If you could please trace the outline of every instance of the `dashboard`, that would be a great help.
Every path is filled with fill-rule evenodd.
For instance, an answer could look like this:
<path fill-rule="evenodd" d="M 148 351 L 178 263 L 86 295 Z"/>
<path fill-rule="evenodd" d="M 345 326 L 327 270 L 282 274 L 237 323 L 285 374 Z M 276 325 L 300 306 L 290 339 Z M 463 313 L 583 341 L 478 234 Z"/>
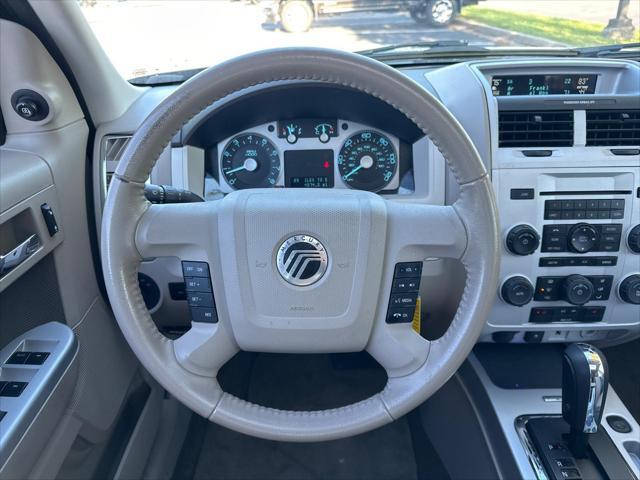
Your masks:
<path fill-rule="evenodd" d="M 494 305 L 480 342 L 522 343 L 585 341 L 617 343 L 640 336 L 640 67 L 631 61 L 596 59 L 519 58 L 475 61 L 434 68 L 408 67 L 401 71 L 440 99 L 465 128 L 490 173 L 499 210 L 502 231 L 500 284 L 492 293 Z M 214 104 L 187 124 L 165 149 L 151 175 L 150 182 L 185 188 L 212 202 L 236 190 L 250 188 L 303 188 L 368 190 L 395 202 L 417 202 L 438 205 L 453 204 L 459 192 L 438 148 L 407 118 L 377 99 L 348 89 L 309 82 L 276 82 Z M 147 305 L 163 332 L 179 332 L 191 326 L 180 259 L 153 259 L 142 264 L 142 283 L 152 294 Z M 448 326 L 460 297 L 465 274 L 463 266 L 442 259 L 423 259 L 420 294 L 429 337 L 434 338 Z M 131 133 L 160 100 L 176 87 L 153 88 L 123 118 L 99 128 L 94 177 L 98 220 L 109 177 Z"/>

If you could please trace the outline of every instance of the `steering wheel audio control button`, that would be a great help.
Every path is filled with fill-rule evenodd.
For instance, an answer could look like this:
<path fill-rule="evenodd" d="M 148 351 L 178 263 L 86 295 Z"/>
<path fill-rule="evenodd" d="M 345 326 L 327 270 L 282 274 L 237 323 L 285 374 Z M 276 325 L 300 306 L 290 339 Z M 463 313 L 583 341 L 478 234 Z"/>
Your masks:
<path fill-rule="evenodd" d="M 404 262 L 396 264 L 395 269 L 394 278 L 419 277 L 421 276 L 422 268 L 422 262 Z"/>
<path fill-rule="evenodd" d="M 420 278 L 400 278 L 398 279 L 394 279 L 392 286 L 392 293 L 415 292 L 419 292 L 420 282 Z"/>
<path fill-rule="evenodd" d="M 386 322 L 390 324 L 399 323 L 412 323 L 418 301 L 422 267 L 422 262 L 400 262 L 395 265 L 393 282 L 392 283 L 392 291 L 389 302 Z"/>
<path fill-rule="evenodd" d="M 415 308 L 417 301 L 418 293 L 392 294 L 390 300 L 390 307 L 394 308 L 397 307 L 411 307 Z"/>
<path fill-rule="evenodd" d="M 387 315 L 387 323 L 393 324 L 396 323 L 411 323 L 413 319 L 415 308 L 407 307 L 401 307 L 397 308 L 390 308 Z"/>

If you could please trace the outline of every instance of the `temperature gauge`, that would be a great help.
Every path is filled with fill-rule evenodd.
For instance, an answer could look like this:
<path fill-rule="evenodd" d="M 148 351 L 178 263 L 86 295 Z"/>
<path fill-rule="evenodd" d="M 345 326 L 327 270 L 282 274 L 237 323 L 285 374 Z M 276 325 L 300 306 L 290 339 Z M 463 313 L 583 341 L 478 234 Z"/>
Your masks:
<path fill-rule="evenodd" d="M 318 123 L 314 128 L 314 133 L 321 143 L 327 143 L 331 137 L 335 136 L 336 129 L 334 125 L 330 123 Z"/>

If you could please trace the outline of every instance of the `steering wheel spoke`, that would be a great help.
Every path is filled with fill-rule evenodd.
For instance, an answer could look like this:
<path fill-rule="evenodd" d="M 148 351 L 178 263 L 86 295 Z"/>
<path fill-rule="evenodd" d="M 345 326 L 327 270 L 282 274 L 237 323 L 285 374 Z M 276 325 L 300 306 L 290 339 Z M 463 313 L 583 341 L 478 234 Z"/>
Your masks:
<path fill-rule="evenodd" d="M 211 262 L 217 252 L 218 202 L 203 202 L 201 203 L 150 205 L 139 220 L 135 237 L 135 243 L 138 251 L 143 259 L 162 257 L 177 257 L 183 260 Z"/>
<path fill-rule="evenodd" d="M 431 343 L 415 332 L 410 324 L 388 324 L 382 320 L 374 325 L 372 334 L 366 350 L 386 371 L 389 378 L 401 377 L 415 372 L 426 360 L 429 354 Z M 384 314 L 386 316 L 386 306 Z"/>
<path fill-rule="evenodd" d="M 439 206 L 409 203 L 387 202 L 387 212 L 389 236 L 387 249 L 390 259 L 399 259 L 396 261 L 421 260 L 429 258 L 453 258 L 458 259 L 462 257 L 467 246 L 468 238 L 465 226 L 453 206 Z"/>
<path fill-rule="evenodd" d="M 219 369 L 239 351 L 239 349 L 227 324 L 222 322 L 214 323 L 206 323 L 194 322 L 191 329 L 179 338 L 173 341 L 174 350 L 176 358 L 183 368 L 196 374 L 204 376 L 215 377 Z"/>

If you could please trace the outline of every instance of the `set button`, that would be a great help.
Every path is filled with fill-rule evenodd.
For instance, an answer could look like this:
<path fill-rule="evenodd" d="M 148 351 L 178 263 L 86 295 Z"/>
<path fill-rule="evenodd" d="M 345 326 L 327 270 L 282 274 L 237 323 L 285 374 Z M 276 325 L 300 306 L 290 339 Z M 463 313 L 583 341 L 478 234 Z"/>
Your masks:
<path fill-rule="evenodd" d="M 185 277 L 185 287 L 187 292 L 211 292 L 212 290 L 211 283 L 209 278 L 201 277 Z"/>

